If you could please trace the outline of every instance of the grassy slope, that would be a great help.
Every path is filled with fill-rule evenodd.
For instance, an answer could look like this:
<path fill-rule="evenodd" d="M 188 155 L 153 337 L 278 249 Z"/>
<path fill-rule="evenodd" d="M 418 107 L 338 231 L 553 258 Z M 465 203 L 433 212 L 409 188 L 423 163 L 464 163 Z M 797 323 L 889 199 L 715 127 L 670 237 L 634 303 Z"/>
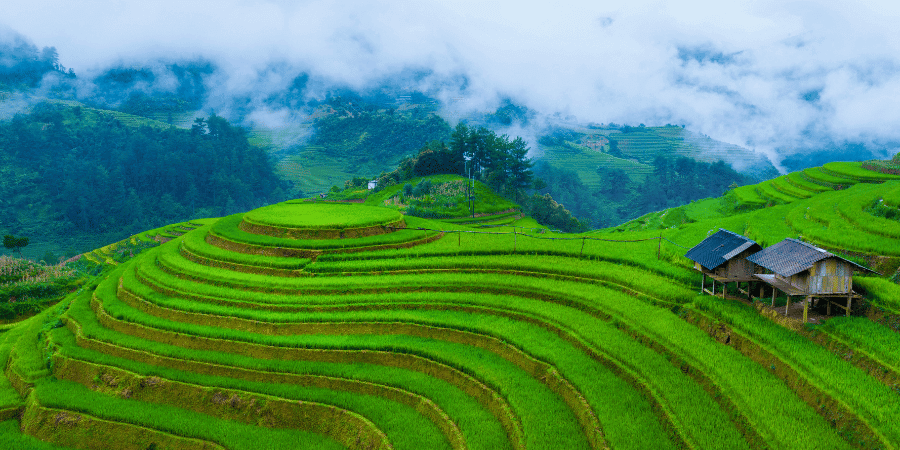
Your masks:
<path fill-rule="evenodd" d="M 399 206 L 389 199 L 403 192 L 404 184 L 416 185 L 426 179 L 431 180 L 432 186 L 444 183 L 464 183 L 466 178 L 456 175 L 434 175 L 426 177 L 418 177 L 401 184 L 391 186 L 368 196 L 365 201 L 365 205 L 378 206 L 383 206 L 405 210 L 405 206 Z M 475 181 L 475 214 L 490 214 L 513 209 L 519 210 L 519 206 L 499 196 L 483 183 Z M 438 206 L 435 210 L 450 217 L 457 217 L 462 218 L 468 216 L 468 210 L 464 202 L 464 196 L 444 197 L 432 195 L 433 201 L 439 203 L 443 201 L 453 201 L 457 206 L 450 208 Z"/>
<path fill-rule="evenodd" d="M 848 445 L 827 423 L 825 419 L 800 399 L 809 388 L 832 408 L 843 408 L 892 445 L 900 444 L 900 437 L 892 425 L 900 416 L 896 403 L 883 401 L 894 394 L 874 377 L 806 337 L 774 323 L 741 304 L 696 297 L 691 292 L 697 277 L 683 256 L 684 249 L 664 242 L 661 261 L 656 259 L 656 241 L 630 244 L 583 241 L 577 236 L 533 233 L 535 237 L 570 238 L 556 241 L 537 240 L 526 235 L 464 235 L 408 249 L 325 255 L 305 269 L 320 276 L 296 279 L 244 274 L 181 260 L 173 241 L 158 260 L 143 259 L 138 274 L 202 296 L 191 300 L 158 298 L 157 303 L 224 316 L 243 316 L 250 320 L 299 320 L 290 315 L 275 315 L 225 306 L 204 306 L 195 300 L 235 295 L 234 303 L 253 298 L 257 309 L 291 300 L 278 291 L 311 290 L 310 302 L 406 302 L 477 301 L 495 308 L 515 308 L 572 330 L 594 351 L 606 352 L 617 364 L 629 364 L 627 354 L 639 355 L 646 365 L 631 369 L 650 391 L 636 395 L 655 398 L 662 407 L 656 418 L 667 418 L 690 444 L 705 447 L 737 438 L 726 407 L 709 401 L 729 401 L 752 425 L 763 444 L 776 448 Z M 661 236 L 687 248 L 694 245 L 719 227 L 746 234 L 766 246 L 801 233 L 812 242 L 841 250 L 900 257 L 896 222 L 880 222 L 865 208 L 877 199 L 898 197 L 900 178 L 877 185 L 859 182 L 886 178 L 862 172 L 853 164 L 831 164 L 819 175 L 851 187 L 842 190 L 822 189 L 809 178 L 768 184 L 757 192 L 772 206 L 744 202 L 735 196 L 704 200 L 646 216 L 621 226 L 582 235 L 586 237 L 630 240 Z M 599 402 L 600 394 L 587 389 L 582 365 L 568 360 L 569 344 L 558 342 L 559 352 L 545 353 L 538 344 L 524 342 L 540 334 L 524 326 L 483 321 L 484 332 L 509 333 L 507 339 L 555 364 L 588 394 L 588 401 L 599 412 L 611 443 L 628 447 L 626 424 L 617 423 Z M 820 330 L 897 373 L 900 335 L 881 324 L 860 317 L 830 322 Z M 47 377 L 35 332 L 53 319 L 45 314 L 1 334 L 0 355 L 17 355 L 13 369 L 36 378 Z M 687 310 L 716 318 L 775 359 L 770 373 L 767 364 L 757 363 L 708 337 L 702 329 L 681 319 Z M 496 376 L 495 356 L 473 352 L 471 357 L 486 363 L 467 366 L 474 376 L 501 387 L 523 415 L 526 430 L 554 429 L 535 420 L 535 408 L 516 394 L 509 378 Z M 434 321 L 444 326 L 479 330 L 479 325 L 461 316 L 405 312 L 373 312 L 366 316 Z M 296 338 L 278 338 L 176 324 L 169 325 L 182 332 L 296 345 Z M 430 343 L 398 338 L 342 339 L 343 345 L 375 345 L 381 340 L 399 348 L 430 352 Z M 881 280 L 861 283 L 874 299 L 886 304 L 896 297 L 897 285 Z M 103 303 L 128 319 L 159 327 L 162 322 L 126 308 L 112 296 Z M 491 298 L 457 292 L 473 288 L 522 292 L 492 305 Z M 698 383 L 679 373 L 701 373 L 722 394 L 706 397 Z M 475 230 L 464 225 L 422 221 L 450 232 Z M 541 278 L 489 274 L 493 270 L 542 273 Z M 0 432 L 0 442 L 23 439 L 12 426 Z M 844 439 L 865 439 L 839 418 Z M 651 437 L 661 445 L 672 444 L 656 424 Z M 593 306 L 613 317 L 609 324 L 589 314 Z M 10 406 L 21 401 L 7 382 L 4 386 Z M 537 443 L 564 442 L 557 437 L 530 435 Z M 665 349 L 667 362 L 647 350 L 655 344 Z M 805 423 L 802 442 L 787 425 Z M 702 409 L 683 408 L 687 391 Z M 241 257 L 246 264 L 270 264 L 265 258 Z M 745 382 L 734 384 L 733 372 L 752 374 Z M 775 402 L 753 392 L 775 392 L 782 392 Z M 387 189 L 369 200 L 382 203 L 391 193 Z M 780 409 L 780 420 L 767 420 L 766 412 Z M 623 332 L 638 335 L 636 341 L 622 340 Z M 790 377 L 797 377 L 809 386 L 797 388 Z M 674 316 L 669 310 L 675 302 L 682 313 Z M 404 273 L 395 275 L 375 275 L 393 269 Z M 453 360 L 455 351 L 448 346 L 445 358 Z M 60 399 L 60 404 L 75 404 L 77 399 Z M 355 274 L 348 277 L 329 277 L 331 273 Z M 186 279 L 172 277 L 166 273 L 181 273 Z M 496 232 L 510 232 L 512 228 L 498 227 Z M 323 335 L 318 341 L 340 339 Z M 466 367 L 466 357 L 454 362 Z M 525 226 L 532 222 L 522 220 L 514 223 Z M 518 385 L 530 386 L 524 377 Z"/>

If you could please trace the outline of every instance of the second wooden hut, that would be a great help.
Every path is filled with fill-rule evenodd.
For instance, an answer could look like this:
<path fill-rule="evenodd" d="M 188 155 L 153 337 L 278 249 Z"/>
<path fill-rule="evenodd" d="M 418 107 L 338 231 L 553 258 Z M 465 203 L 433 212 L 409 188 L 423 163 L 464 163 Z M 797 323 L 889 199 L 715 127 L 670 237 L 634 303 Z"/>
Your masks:
<path fill-rule="evenodd" d="M 853 291 L 852 275 L 854 271 L 875 272 L 870 269 L 835 255 L 825 250 L 799 240 L 788 238 L 749 257 L 748 260 L 773 273 L 769 274 L 756 274 L 757 278 L 773 287 L 773 303 L 776 288 L 787 295 L 786 315 L 790 304 L 791 296 L 805 296 L 804 315 L 804 322 L 811 299 L 825 299 L 828 303 L 828 312 L 830 316 L 831 306 L 835 305 L 845 310 L 849 316 L 853 299 L 860 296 Z M 846 307 L 842 302 L 846 298 Z M 841 299 L 841 303 L 834 302 Z"/>

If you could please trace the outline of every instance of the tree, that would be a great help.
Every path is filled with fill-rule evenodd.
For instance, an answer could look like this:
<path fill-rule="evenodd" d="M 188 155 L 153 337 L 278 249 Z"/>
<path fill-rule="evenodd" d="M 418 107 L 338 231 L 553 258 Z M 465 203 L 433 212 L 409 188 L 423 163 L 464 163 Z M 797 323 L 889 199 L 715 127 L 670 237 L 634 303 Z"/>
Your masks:
<path fill-rule="evenodd" d="M 17 252 L 21 257 L 21 249 L 29 244 L 29 237 L 16 237 L 12 235 L 5 235 L 3 240 L 3 244 L 5 248 L 13 250 Z"/>

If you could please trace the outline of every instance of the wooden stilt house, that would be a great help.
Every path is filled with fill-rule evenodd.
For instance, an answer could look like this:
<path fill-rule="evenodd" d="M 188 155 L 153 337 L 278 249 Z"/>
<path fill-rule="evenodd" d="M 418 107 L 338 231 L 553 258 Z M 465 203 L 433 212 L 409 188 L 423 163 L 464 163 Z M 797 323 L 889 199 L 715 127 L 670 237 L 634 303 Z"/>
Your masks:
<path fill-rule="evenodd" d="M 852 290 L 852 273 L 858 271 L 877 273 L 870 269 L 835 255 L 827 251 L 796 239 L 788 238 L 749 257 L 748 260 L 771 272 L 770 274 L 756 274 L 757 278 L 773 287 L 773 306 L 774 302 L 775 289 L 782 291 L 788 296 L 784 314 L 787 314 L 792 296 L 804 296 L 804 321 L 805 323 L 810 302 L 814 299 L 828 301 L 828 312 L 830 316 L 832 304 L 841 308 L 849 315 L 853 298 L 861 297 Z M 834 301 L 846 299 L 846 306 Z"/>
<path fill-rule="evenodd" d="M 762 249 L 760 245 L 746 237 L 720 228 L 716 233 L 708 237 L 687 252 L 685 256 L 695 262 L 695 268 L 703 274 L 703 280 L 701 286 L 701 293 L 706 292 L 712 295 L 716 295 L 716 282 L 723 283 L 722 296 L 729 282 L 734 282 L 740 291 L 740 283 L 744 282 L 748 283 L 748 288 L 745 292 L 749 297 L 750 283 L 759 280 L 754 276 L 757 271 L 756 264 L 749 262 L 747 258 Z M 711 277 L 712 285 L 712 290 L 706 290 L 706 278 Z"/>

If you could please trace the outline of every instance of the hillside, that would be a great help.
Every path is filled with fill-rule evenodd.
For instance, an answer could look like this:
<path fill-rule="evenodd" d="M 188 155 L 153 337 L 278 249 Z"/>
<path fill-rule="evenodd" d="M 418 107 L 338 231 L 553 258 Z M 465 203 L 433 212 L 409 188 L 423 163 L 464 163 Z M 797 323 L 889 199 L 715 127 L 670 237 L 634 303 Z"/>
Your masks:
<path fill-rule="evenodd" d="M 69 257 L 118 240 L 136 232 L 175 221 L 239 211 L 283 199 L 288 186 L 276 176 L 273 166 L 263 150 L 250 145 L 244 131 L 215 116 L 197 120 L 191 130 L 182 130 L 158 121 L 117 111 L 91 108 L 74 101 L 44 101 L 0 124 L 0 233 L 28 236 L 33 244 L 24 249 L 26 256 L 36 260 L 46 254 Z"/>
<path fill-rule="evenodd" d="M 557 234 L 516 221 L 489 229 L 402 215 L 399 210 L 358 204 L 293 201 L 162 231 L 171 239 L 132 258 L 110 262 L 101 278 L 58 305 L 0 335 L 0 354 L 7 369 L 0 385 L 0 410 L 9 420 L 19 416 L 24 433 L 65 446 L 87 448 L 360 448 L 397 449 L 760 448 L 809 449 L 892 448 L 900 446 L 900 407 L 895 390 L 900 380 L 899 287 L 880 276 L 855 277 L 854 285 L 868 297 L 852 315 L 805 326 L 783 315 L 784 297 L 770 310 L 768 296 L 751 302 L 696 295 L 700 277 L 682 255 L 715 228 L 727 228 L 768 244 L 797 235 L 868 262 L 882 260 L 881 270 L 898 260 L 900 177 L 862 170 L 859 164 L 832 164 L 811 173 L 843 180 L 840 189 L 819 189 L 809 176 L 808 197 L 773 199 L 759 206 L 728 196 L 650 215 L 624 226 L 580 235 Z M 10 442 L 33 442 L 9 425 L 0 436 Z M 761 184 L 754 188 L 760 198 L 771 193 Z"/>
<path fill-rule="evenodd" d="M 659 127 L 575 127 L 567 129 L 559 129 L 540 140 L 537 150 L 540 158 L 557 167 L 575 171 L 587 187 L 598 188 L 602 179 L 597 173 L 597 168 L 620 169 L 626 172 L 633 182 L 643 182 L 646 176 L 653 173 L 653 162 L 659 155 L 671 159 L 685 157 L 708 163 L 722 161 L 732 166 L 738 171 L 757 181 L 777 176 L 778 172 L 769 160 L 763 156 L 746 148 L 721 142 L 680 127 L 671 125 Z"/>

